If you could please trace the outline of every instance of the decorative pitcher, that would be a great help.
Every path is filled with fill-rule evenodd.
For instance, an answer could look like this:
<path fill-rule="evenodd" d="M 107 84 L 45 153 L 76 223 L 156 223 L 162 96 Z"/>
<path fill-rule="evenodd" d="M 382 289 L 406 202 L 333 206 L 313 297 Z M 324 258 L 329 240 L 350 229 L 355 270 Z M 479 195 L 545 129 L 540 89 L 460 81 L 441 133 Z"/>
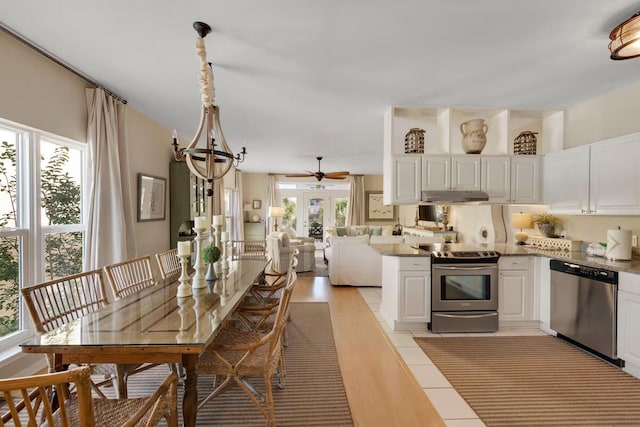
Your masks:
<path fill-rule="evenodd" d="M 488 130 L 488 125 L 484 123 L 484 119 L 474 119 L 463 123 L 460 125 L 460 129 L 463 135 L 462 142 L 462 147 L 466 154 L 480 154 L 487 142 L 486 133 Z"/>

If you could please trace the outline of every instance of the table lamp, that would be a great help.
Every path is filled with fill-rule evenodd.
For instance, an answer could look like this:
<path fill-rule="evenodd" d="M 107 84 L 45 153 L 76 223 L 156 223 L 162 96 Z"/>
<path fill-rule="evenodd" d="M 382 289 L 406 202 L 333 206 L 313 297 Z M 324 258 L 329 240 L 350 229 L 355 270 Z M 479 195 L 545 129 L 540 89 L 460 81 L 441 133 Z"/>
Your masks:
<path fill-rule="evenodd" d="M 269 216 L 274 218 L 274 231 L 278 232 L 278 223 L 277 219 L 284 216 L 284 208 L 279 206 L 272 206 L 270 207 L 269 208 Z"/>
<path fill-rule="evenodd" d="M 516 245 L 525 245 L 528 238 L 528 234 L 522 230 L 525 229 L 533 229 L 533 224 L 531 215 L 520 212 L 511 215 L 510 223 L 510 227 L 516 229 L 520 228 L 520 232 L 515 232 L 514 236 L 516 241 Z"/>

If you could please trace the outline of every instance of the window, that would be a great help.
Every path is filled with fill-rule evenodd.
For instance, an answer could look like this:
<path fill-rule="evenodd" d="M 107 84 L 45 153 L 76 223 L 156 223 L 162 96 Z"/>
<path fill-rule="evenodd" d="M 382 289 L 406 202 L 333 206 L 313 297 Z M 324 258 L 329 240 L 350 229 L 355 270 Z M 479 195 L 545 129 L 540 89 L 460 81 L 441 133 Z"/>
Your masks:
<path fill-rule="evenodd" d="M 282 228 L 290 227 L 296 231 L 297 225 L 297 197 L 283 197 L 281 201 L 281 205 L 284 209 L 284 214 L 282 220 Z"/>
<path fill-rule="evenodd" d="M 83 246 L 84 226 L 82 222 L 82 212 L 85 152 L 85 145 L 8 122 L 0 121 L 0 351 L 8 349 L 31 334 L 28 316 L 20 297 L 20 288 L 83 271 Z"/>

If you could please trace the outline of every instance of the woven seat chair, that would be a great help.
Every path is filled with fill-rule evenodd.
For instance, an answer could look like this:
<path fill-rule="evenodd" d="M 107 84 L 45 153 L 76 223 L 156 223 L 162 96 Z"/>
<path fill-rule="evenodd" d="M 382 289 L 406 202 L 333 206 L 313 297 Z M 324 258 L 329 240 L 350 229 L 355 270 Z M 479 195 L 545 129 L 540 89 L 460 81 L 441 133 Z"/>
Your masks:
<path fill-rule="evenodd" d="M 181 264 L 179 259 L 177 255 L 177 249 L 175 248 L 161 253 L 155 254 L 162 280 L 171 281 L 178 279 L 181 273 Z"/>
<path fill-rule="evenodd" d="M 275 426 L 275 418 L 272 388 L 272 378 L 274 374 L 278 373 L 278 387 L 284 388 L 286 377 L 281 339 L 292 292 L 297 278 L 296 273 L 293 268 L 288 278 L 288 282 L 282 293 L 272 329 L 266 333 L 245 330 L 227 326 L 222 329 L 213 342 L 199 357 L 197 371 L 199 375 L 211 374 L 215 375 L 214 390 L 197 405 L 199 410 L 209 401 L 222 393 L 233 384 L 237 384 L 247 395 L 265 417 L 267 426 Z M 262 377 L 264 381 L 264 394 L 260 393 L 247 379 L 256 377 Z M 218 378 L 224 378 L 218 385 Z"/>
<path fill-rule="evenodd" d="M 114 264 L 105 266 L 104 269 L 115 297 L 119 299 L 136 293 L 141 290 L 156 284 L 151 268 L 150 255 Z"/>
<path fill-rule="evenodd" d="M 64 277 L 21 289 L 22 295 L 33 321 L 36 330 L 40 333 L 46 333 L 95 311 L 108 304 L 102 270 L 90 271 Z M 116 388 L 118 397 L 127 397 L 126 381 L 127 377 L 141 370 L 139 365 L 91 364 L 94 374 L 103 374 L 106 381 L 94 385 L 94 389 L 99 395 L 104 396 L 99 389 L 100 386 L 113 384 Z M 55 365 L 52 354 L 46 354 L 49 372 L 55 372 Z"/>
<path fill-rule="evenodd" d="M 230 243 L 232 260 L 247 259 L 263 259 L 266 255 L 266 240 L 232 240 Z"/>
<path fill-rule="evenodd" d="M 96 426 L 155 426 L 164 418 L 168 426 L 177 427 L 177 377 L 171 373 L 150 397 L 131 399 L 92 399 L 90 381 L 90 367 L 82 367 L 73 370 L 21 378 L 0 380 L 0 390 L 6 402 L 7 411 L 2 414 L 0 425 L 21 427 L 24 423 L 28 426 L 66 427 L 71 426 L 91 427 Z M 75 384 L 73 395 L 69 391 L 69 384 Z M 52 404 L 52 400 L 54 389 L 57 406 Z"/>

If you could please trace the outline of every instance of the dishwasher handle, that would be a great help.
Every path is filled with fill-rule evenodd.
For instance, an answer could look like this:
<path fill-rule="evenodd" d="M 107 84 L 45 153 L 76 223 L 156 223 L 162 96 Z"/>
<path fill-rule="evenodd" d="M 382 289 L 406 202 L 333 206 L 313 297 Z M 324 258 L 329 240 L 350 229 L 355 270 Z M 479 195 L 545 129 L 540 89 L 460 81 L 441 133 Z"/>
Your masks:
<path fill-rule="evenodd" d="M 599 268 L 582 265 L 570 262 L 553 259 L 550 262 L 550 270 L 598 281 L 614 285 L 618 285 L 618 272 Z"/>

